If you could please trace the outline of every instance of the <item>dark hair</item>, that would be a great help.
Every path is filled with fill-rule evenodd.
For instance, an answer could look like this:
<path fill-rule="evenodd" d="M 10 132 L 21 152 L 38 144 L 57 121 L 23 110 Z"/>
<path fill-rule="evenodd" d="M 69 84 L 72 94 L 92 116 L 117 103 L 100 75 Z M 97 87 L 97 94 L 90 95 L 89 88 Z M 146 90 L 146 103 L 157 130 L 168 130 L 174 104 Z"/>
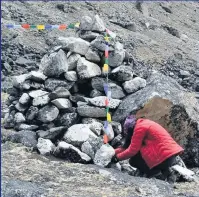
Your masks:
<path fill-rule="evenodd" d="M 135 126 L 131 127 L 129 127 L 128 130 L 128 132 L 126 136 L 125 135 L 125 140 L 123 146 L 122 145 L 123 148 L 127 149 L 131 143 L 131 139 L 133 135 L 134 132 L 134 128 Z"/>

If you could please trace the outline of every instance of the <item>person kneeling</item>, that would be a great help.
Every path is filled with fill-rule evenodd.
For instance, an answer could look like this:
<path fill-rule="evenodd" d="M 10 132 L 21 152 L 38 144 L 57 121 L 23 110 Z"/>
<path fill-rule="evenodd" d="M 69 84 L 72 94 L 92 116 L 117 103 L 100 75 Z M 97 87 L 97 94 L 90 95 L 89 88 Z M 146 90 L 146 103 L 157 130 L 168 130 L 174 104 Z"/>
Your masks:
<path fill-rule="evenodd" d="M 155 122 L 148 119 L 141 118 L 137 120 L 135 116 L 131 115 L 126 118 L 124 125 L 124 130 L 125 142 L 123 146 L 119 148 L 115 149 L 115 155 L 112 159 L 112 162 L 117 163 L 118 161 L 125 160 L 129 159 L 129 164 L 133 167 L 137 168 L 142 174 L 146 174 L 148 178 L 153 177 L 161 172 L 164 177 L 164 179 L 172 183 L 174 180 L 169 181 L 169 177 L 171 174 L 171 166 L 174 165 L 176 157 L 185 150 L 179 145 L 178 145 L 168 132 L 162 126 Z"/>

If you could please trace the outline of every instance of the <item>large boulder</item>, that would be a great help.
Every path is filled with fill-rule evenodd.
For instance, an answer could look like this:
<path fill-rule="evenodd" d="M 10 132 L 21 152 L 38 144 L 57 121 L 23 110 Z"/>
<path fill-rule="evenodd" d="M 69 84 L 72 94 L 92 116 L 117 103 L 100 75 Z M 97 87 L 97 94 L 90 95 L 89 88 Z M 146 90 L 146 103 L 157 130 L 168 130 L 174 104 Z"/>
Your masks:
<path fill-rule="evenodd" d="M 197 165 L 195 158 L 199 159 L 198 151 L 194 152 L 194 157 L 190 158 L 189 155 L 193 155 L 190 151 L 198 147 L 198 141 L 195 141 L 195 143 L 190 143 L 196 138 L 197 140 L 197 134 L 199 131 L 199 106 L 197 101 L 193 93 L 188 92 L 173 79 L 162 74 L 154 71 L 148 79 L 146 87 L 139 91 L 126 97 L 122 102 L 116 111 L 113 116 L 113 120 L 120 122 L 124 120 L 129 113 L 136 113 L 137 117 L 143 117 L 150 119 L 159 123 L 170 132 L 177 142 L 185 148 L 184 159 L 191 160 L 192 163 Z"/>
<path fill-rule="evenodd" d="M 71 126 L 66 132 L 64 136 L 64 140 L 68 143 L 70 143 L 75 146 L 81 146 L 84 142 L 88 140 L 90 136 L 96 137 L 97 139 L 97 136 L 90 130 L 89 125 L 83 124 L 78 124 Z"/>
<path fill-rule="evenodd" d="M 60 142 L 59 142 L 57 147 L 56 148 L 54 152 L 55 156 L 62 158 L 63 158 L 72 162 L 77 163 L 86 163 L 90 162 L 91 158 L 86 154 L 82 152 L 77 148 L 72 145 L 67 143 L 63 141 L 62 141 Z"/>
<path fill-rule="evenodd" d="M 69 55 L 68 60 L 68 71 L 70 71 L 74 69 L 76 69 L 77 65 L 77 62 L 78 60 L 81 56 L 78 54 L 73 53 Z"/>
<path fill-rule="evenodd" d="M 57 41 L 61 45 L 63 49 L 70 50 L 70 51 L 81 55 L 85 55 L 87 52 L 89 48 L 90 44 L 90 43 L 80 38 L 70 37 L 59 37 Z"/>
<path fill-rule="evenodd" d="M 100 76 L 101 75 L 101 71 L 100 67 L 96 64 L 88 61 L 84 58 L 82 57 L 83 58 L 79 58 L 77 65 L 77 72 L 78 74 L 80 79 L 88 79 L 96 76 Z"/>
<path fill-rule="evenodd" d="M 57 87 L 53 92 L 49 94 L 49 98 L 52 100 L 59 98 L 69 98 L 70 94 L 71 95 L 69 91 L 69 90 L 64 87 Z"/>
<path fill-rule="evenodd" d="M 57 53 L 53 53 L 48 56 L 46 54 L 41 61 L 40 68 L 39 66 L 40 71 L 44 73 L 44 75 L 45 75 L 49 77 L 58 77 L 63 73 L 67 72 L 68 70 L 68 64 L 66 55 L 63 50 L 60 49 Z"/>

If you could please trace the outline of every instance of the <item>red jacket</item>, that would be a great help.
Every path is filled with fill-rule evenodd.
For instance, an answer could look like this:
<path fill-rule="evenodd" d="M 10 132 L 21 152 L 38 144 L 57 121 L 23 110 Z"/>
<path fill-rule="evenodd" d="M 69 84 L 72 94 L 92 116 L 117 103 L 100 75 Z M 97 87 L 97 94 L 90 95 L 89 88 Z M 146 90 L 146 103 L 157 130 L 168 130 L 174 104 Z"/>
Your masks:
<path fill-rule="evenodd" d="M 143 158 L 149 167 L 150 169 L 158 165 L 168 158 L 183 151 L 183 148 L 177 144 L 167 131 L 160 125 L 150 120 L 146 119 L 138 119 L 135 126 L 133 135 L 132 137 L 130 146 L 125 150 L 126 149 L 120 148 L 116 149 L 115 152 L 119 160 L 125 160 L 135 155 L 140 151 L 141 154 Z"/>

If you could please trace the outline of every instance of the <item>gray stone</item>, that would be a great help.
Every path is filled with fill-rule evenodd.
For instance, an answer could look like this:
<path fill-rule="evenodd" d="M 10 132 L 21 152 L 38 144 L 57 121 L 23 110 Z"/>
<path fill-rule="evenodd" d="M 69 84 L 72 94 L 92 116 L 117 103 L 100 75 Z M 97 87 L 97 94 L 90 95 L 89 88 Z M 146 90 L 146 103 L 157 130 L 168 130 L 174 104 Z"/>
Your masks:
<path fill-rule="evenodd" d="M 33 131 L 38 129 L 40 127 L 37 125 L 31 125 L 22 123 L 22 124 L 17 125 L 15 128 L 17 130 L 26 130 Z"/>
<path fill-rule="evenodd" d="M 91 124 L 97 122 L 101 122 L 99 123 L 103 122 L 99 120 L 94 118 L 83 118 L 82 121 L 83 124 Z"/>
<path fill-rule="evenodd" d="M 51 102 L 59 109 L 67 109 L 72 108 L 72 105 L 69 99 L 63 98 L 60 98 L 56 99 L 52 101 Z"/>
<path fill-rule="evenodd" d="M 91 104 L 98 107 L 103 107 L 107 106 L 105 104 L 106 96 L 100 96 L 98 97 L 94 97 L 96 98 L 89 99 L 89 104 Z M 114 109 L 118 107 L 121 102 L 121 100 L 115 99 L 109 99 L 109 107 L 112 109 Z"/>
<path fill-rule="evenodd" d="M 59 98 L 69 98 L 70 94 L 71 95 L 69 91 L 70 90 L 65 89 L 67 88 L 61 87 L 57 87 L 53 92 L 49 94 L 49 98 L 52 100 Z"/>
<path fill-rule="evenodd" d="M 94 150 L 93 151 L 92 147 L 88 141 L 87 141 L 83 143 L 81 147 L 81 151 L 86 154 L 93 159 L 94 159 L 95 155 Z"/>
<path fill-rule="evenodd" d="M 113 148 L 108 144 L 104 144 L 106 145 L 102 145 L 100 149 L 96 152 L 94 160 L 94 164 L 98 165 L 99 166 L 105 167 L 110 163 L 112 158 L 115 154 L 115 152 Z"/>
<path fill-rule="evenodd" d="M 80 29 L 83 30 L 89 31 L 90 29 L 90 31 L 103 32 L 105 31 L 105 27 L 103 22 L 98 15 L 94 15 L 96 16 L 93 18 L 92 18 L 88 16 L 83 16 L 80 23 Z"/>
<path fill-rule="evenodd" d="M 66 55 L 63 50 L 60 49 L 57 53 L 53 53 L 48 56 L 47 58 L 45 55 L 41 61 L 40 68 L 39 66 L 40 71 L 44 73 L 44 75 L 48 76 L 49 77 L 58 77 L 63 73 L 64 73 L 68 71 L 68 64 Z"/>
<path fill-rule="evenodd" d="M 90 94 L 91 99 L 92 98 L 100 96 L 104 96 L 105 95 L 101 92 L 95 89 L 93 89 Z"/>
<path fill-rule="evenodd" d="M 98 122 L 94 122 L 90 124 L 89 123 L 89 127 L 92 132 L 93 130 L 93 134 L 94 133 L 98 136 L 100 136 L 102 132 L 103 128 L 103 124 Z"/>
<path fill-rule="evenodd" d="M 12 69 L 10 65 L 6 62 L 3 64 L 3 66 L 7 71 L 8 73 L 11 72 Z"/>
<path fill-rule="evenodd" d="M 47 91 L 39 90 L 34 90 L 30 92 L 29 91 L 29 96 L 33 98 L 34 98 L 46 95 L 47 94 L 49 93 Z"/>
<path fill-rule="evenodd" d="M 23 65 L 33 64 L 34 62 L 23 57 L 19 57 L 16 61 L 16 64 Z"/>
<path fill-rule="evenodd" d="M 25 105 L 19 104 L 21 103 L 17 103 L 15 106 L 15 107 L 18 111 L 23 112 L 27 109 L 27 106 Z"/>
<path fill-rule="evenodd" d="M 121 65 L 124 59 L 125 55 L 125 50 L 123 49 L 123 45 L 121 43 L 117 42 L 116 41 L 115 48 L 114 52 L 111 52 L 109 55 L 109 65 L 113 67 L 116 67 Z"/>
<path fill-rule="evenodd" d="M 111 146 L 115 148 L 116 147 L 122 146 L 122 138 L 123 138 L 121 134 L 117 135 L 111 142 Z"/>
<path fill-rule="evenodd" d="M 97 118 L 102 117 L 106 117 L 106 115 L 105 108 L 91 107 L 92 106 L 83 105 L 85 106 L 81 106 L 77 107 L 77 111 L 80 116 L 87 117 L 95 117 Z"/>
<path fill-rule="evenodd" d="M 94 40 L 98 35 L 99 37 L 99 33 L 94 32 L 90 31 L 80 31 L 79 33 L 79 37 L 85 40 L 90 42 L 90 41 Z"/>
<path fill-rule="evenodd" d="M 146 87 L 137 92 L 130 95 L 124 99 L 114 114 L 112 118 L 114 121 L 121 122 L 126 118 L 129 113 L 136 113 L 137 117 L 138 118 L 143 116 L 160 124 L 169 131 L 172 136 L 179 144 L 185 148 L 183 158 L 186 162 L 198 165 L 197 159 L 199 159 L 197 155 L 197 150 L 194 154 L 195 147 L 198 147 L 198 142 L 194 142 L 195 136 L 198 129 L 199 121 L 199 109 L 198 102 L 193 93 L 189 93 L 173 79 L 162 74 L 154 71 L 148 79 Z"/>
<path fill-rule="evenodd" d="M 128 81 L 132 79 L 133 79 L 133 69 L 131 67 L 127 66 L 120 66 L 112 70 L 110 77 L 114 79 L 112 80 L 121 81 Z"/>
<path fill-rule="evenodd" d="M 74 71 L 70 71 L 66 73 L 64 74 L 66 75 L 64 75 L 67 80 L 70 81 L 74 81 L 74 82 L 78 80 L 77 75 L 78 74 Z"/>
<path fill-rule="evenodd" d="M 64 126 L 68 128 L 74 124 L 76 124 L 78 120 L 78 114 L 76 113 L 64 113 L 66 114 L 59 115 L 56 121 L 56 125 L 60 125 Z"/>
<path fill-rule="evenodd" d="M 100 15 L 95 15 L 94 19 L 94 23 L 92 27 L 92 31 L 102 32 L 106 31 L 104 30 L 106 29 L 102 19 L 98 16 Z"/>
<path fill-rule="evenodd" d="M 100 62 L 100 57 L 97 51 L 98 50 L 95 50 L 91 48 L 90 47 L 85 55 L 85 58 L 90 61 L 93 62 L 97 63 Z"/>
<path fill-rule="evenodd" d="M 23 114 L 19 112 L 17 112 L 14 117 L 15 124 L 16 123 L 21 123 L 26 121 L 26 120 Z"/>
<path fill-rule="evenodd" d="M 85 154 L 89 155 L 93 160 L 96 153 L 98 149 L 99 150 L 102 145 L 103 145 L 103 141 L 102 138 L 98 137 L 99 138 L 96 138 L 92 136 L 90 136 L 88 140 L 82 144 L 81 148 L 82 152 L 87 153 Z"/>
<path fill-rule="evenodd" d="M 56 119 L 59 113 L 59 111 L 57 107 L 53 106 L 50 106 L 48 105 L 43 107 L 39 110 L 38 114 L 37 119 L 40 120 L 40 121 L 45 123 L 50 122 Z"/>
<path fill-rule="evenodd" d="M 141 89 L 142 87 L 143 89 L 146 85 L 146 80 L 142 78 L 138 77 L 135 77 L 135 78 L 129 81 L 124 82 L 123 86 L 127 93 L 133 93 Z"/>
<path fill-rule="evenodd" d="M 62 45 L 62 48 L 65 49 L 70 50 L 70 51 L 81 55 L 85 55 L 87 52 L 90 45 L 90 43 L 80 38 L 70 37 L 59 37 L 58 40 L 57 40 L 60 45 Z"/>
<path fill-rule="evenodd" d="M 96 39 L 91 42 L 91 46 L 103 52 L 105 51 L 106 47 L 106 43 L 104 38 L 101 34 L 100 36 L 96 37 Z M 110 42 L 109 51 L 113 51 L 114 49 L 114 44 L 111 40 Z"/>
<path fill-rule="evenodd" d="M 181 70 L 180 71 L 179 76 L 182 77 L 189 77 L 190 75 L 189 71 Z"/>
<path fill-rule="evenodd" d="M 13 86 L 19 88 L 20 88 L 21 85 L 24 81 L 25 83 L 25 79 L 26 80 L 29 78 L 30 74 L 22 74 L 24 75 L 14 76 L 13 79 Z"/>
<path fill-rule="evenodd" d="M 29 103 L 30 99 L 30 97 L 27 93 L 23 93 L 19 100 L 19 103 L 24 104 L 24 105 Z"/>
<path fill-rule="evenodd" d="M 123 89 L 112 81 L 110 79 L 109 81 L 109 87 L 111 91 L 111 98 L 116 99 L 121 99 L 121 98 L 125 97 L 125 95 Z M 104 92 L 104 84 L 106 84 L 107 83 L 105 78 L 96 77 L 92 79 L 91 84 L 93 88 L 98 90 Z"/>
<path fill-rule="evenodd" d="M 6 113 L 5 116 L 3 124 L 5 129 L 9 129 L 14 127 L 15 123 L 14 125 L 14 115 L 10 113 Z"/>
<path fill-rule="evenodd" d="M 22 130 L 21 131 L 13 133 L 9 135 L 8 135 L 7 139 L 8 141 L 12 141 L 14 143 L 20 143 L 24 145 L 24 146 L 36 148 L 37 142 L 36 137 L 36 133 L 34 131 Z"/>
<path fill-rule="evenodd" d="M 1 193 L 2 197 L 42 197 L 45 192 L 43 188 L 42 189 L 40 184 L 33 183 L 33 182 L 18 180 L 17 179 L 15 180 L 9 179 L 11 180 L 6 180 L 4 179 L 2 183 L 2 189 Z"/>
<path fill-rule="evenodd" d="M 101 71 L 100 67 L 96 64 L 88 61 L 84 58 L 83 57 L 79 59 L 77 65 L 77 72 L 80 79 L 87 79 L 97 76 L 101 75 Z"/>
<path fill-rule="evenodd" d="M 84 142 L 88 140 L 90 136 L 96 137 L 97 139 L 97 136 L 90 130 L 88 125 L 82 124 L 78 124 L 74 125 L 69 128 L 68 129 L 64 136 L 64 141 L 67 141 L 65 142 L 70 143 L 75 146 L 81 146 Z"/>
<path fill-rule="evenodd" d="M 91 158 L 87 155 L 84 153 L 83 153 L 77 148 L 72 145 L 67 143 L 63 141 L 62 141 L 58 143 L 58 145 L 55 150 L 54 153 L 57 157 L 60 157 L 68 160 L 75 163 L 85 163 L 83 164 L 90 162 L 91 160 Z"/>
<path fill-rule="evenodd" d="M 68 58 L 68 71 L 75 70 L 76 69 L 78 60 L 81 56 L 78 54 L 71 54 Z"/>
<path fill-rule="evenodd" d="M 35 119 L 36 115 L 37 116 L 39 109 L 37 107 L 33 106 L 31 106 L 27 111 L 26 115 L 26 119 L 30 121 L 31 120 Z"/>
<path fill-rule="evenodd" d="M 33 102 L 33 106 L 43 106 L 49 103 L 50 101 L 50 99 L 48 95 L 44 95 L 42 96 L 41 96 L 34 98 L 32 104 Z"/>
<path fill-rule="evenodd" d="M 87 102 L 78 101 L 77 104 L 78 107 L 84 106 L 88 104 Z"/>
<path fill-rule="evenodd" d="M 74 82 L 68 82 L 65 80 L 61 80 L 52 78 L 48 78 L 45 82 L 45 88 L 50 91 L 52 92 L 54 91 L 59 87 L 63 87 L 67 89 L 68 90 L 70 90 L 74 84 Z"/>
<path fill-rule="evenodd" d="M 62 126 L 58 127 L 55 127 L 45 131 L 41 130 L 38 130 L 37 133 L 38 136 L 45 139 L 56 140 L 58 137 L 63 136 L 66 130 L 66 128 Z"/>
<path fill-rule="evenodd" d="M 55 147 L 55 145 L 48 139 L 39 138 L 38 141 L 37 145 L 37 149 L 38 149 L 41 155 L 49 155 L 54 151 Z"/>
<path fill-rule="evenodd" d="M 27 78 L 37 82 L 42 82 L 46 80 L 47 76 L 45 76 L 42 72 L 38 71 L 31 71 L 29 77 Z"/>
<path fill-rule="evenodd" d="M 44 87 L 44 85 L 40 83 L 34 81 L 28 80 L 27 80 L 21 84 L 20 89 L 22 90 L 37 89 L 43 89 Z"/>

